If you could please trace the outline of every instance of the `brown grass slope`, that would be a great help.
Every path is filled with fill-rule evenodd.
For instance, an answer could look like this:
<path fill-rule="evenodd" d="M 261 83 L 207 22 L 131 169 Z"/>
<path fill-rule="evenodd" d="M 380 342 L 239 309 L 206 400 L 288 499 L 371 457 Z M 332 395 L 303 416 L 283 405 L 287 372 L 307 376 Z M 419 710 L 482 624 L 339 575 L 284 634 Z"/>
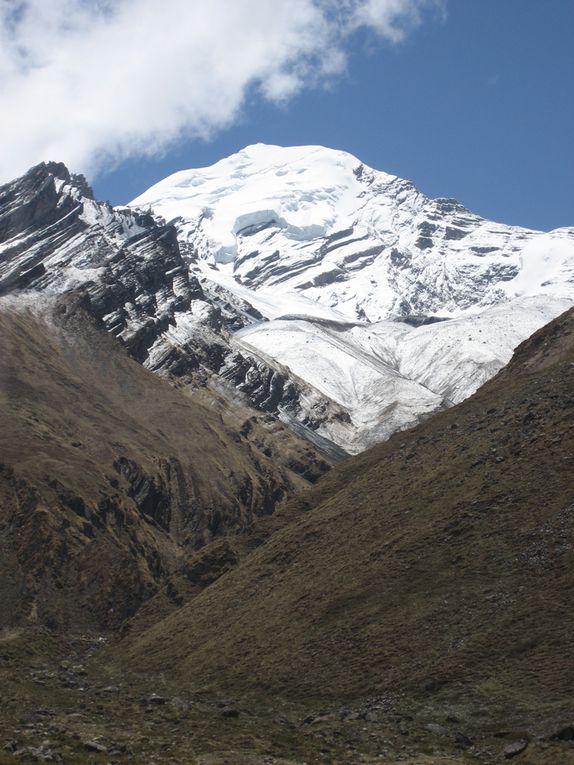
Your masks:
<path fill-rule="evenodd" d="M 518 348 L 510 365 L 466 402 L 336 468 L 290 509 L 291 523 L 186 607 L 115 650 L 134 668 L 145 671 L 161 668 L 190 686 L 298 698 L 344 699 L 395 696 L 423 703 L 464 706 L 479 713 L 497 708 L 504 717 L 557 714 L 569 707 L 574 689 L 574 662 L 572 658 L 574 575 L 574 311 L 569 311 Z"/>
<path fill-rule="evenodd" d="M 213 398 L 211 407 L 199 403 L 130 360 L 117 341 L 97 329 L 73 296 L 54 300 L 38 295 L 0 300 L 0 627 L 36 620 L 55 627 L 108 629 L 119 626 L 178 571 L 200 585 L 235 563 L 234 539 L 251 525 L 255 517 L 271 513 L 282 499 L 307 483 L 298 473 L 301 469 L 313 480 L 327 467 L 310 447 L 278 425 L 254 424 L 247 439 L 241 436 L 242 412 L 228 412 L 224 424 Z M 211 543 L 212 553 L 198 565 L 193 564 L 193 552 Z M 169 593 L 176 603 L 179 596 L 173 590 Z"/>

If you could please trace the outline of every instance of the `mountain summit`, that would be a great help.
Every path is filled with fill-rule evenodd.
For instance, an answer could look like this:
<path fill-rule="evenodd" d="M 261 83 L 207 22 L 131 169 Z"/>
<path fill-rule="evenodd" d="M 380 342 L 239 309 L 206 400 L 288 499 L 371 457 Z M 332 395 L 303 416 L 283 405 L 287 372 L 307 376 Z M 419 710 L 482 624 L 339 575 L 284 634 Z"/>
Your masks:
<path fill-rule="evenodd" d="M 182 238 L 192 244 L 198 256 L 223 272 L 231 272 L 236 282 L 255 290 L 262 287 L 272 288 L 276 295 L 293 292 L 353 320 L 374 322 L 394 316 L 431 315 L 450 317 L 515 298 L 542 294 L 555 295 L 572 294 L 574 228 L 545 233 L 490 222 L 469 211 L 454 199 L 428 199 L 410 182 L 366 166 L 351 154 L 317 146 L 283 147 L 255 144 L 207 168 L 178 172 L 156 185 L 132 202 L 132 206 L 148 207 L 168 220 L 175 220 Z"/>
<path fill-rule="evenodd" d="M 232 334 L 232 346 L 261 363 L 278 365 L 311 388 L 328 412 L 323 417 L 304 403 L 296 410 L 280 398 L 275 410 L 289 424 L 304 427 L 354 453 L 416 422 L 428 413 L 461 401 L 499 370 L 519 343 L 574 302 L 574 228 L 544 233 L 487 221 L 452 199 L 428 199 L 406 180 L 369 168 L 350 154 L 317 146 L 282 148 L 257 143 L 207 168 L 183 171 L 164 179 L 131 203 L 175 224 L 182 251 L 201 284 L 253 306 L 264 320 L 248 322 Z"/>

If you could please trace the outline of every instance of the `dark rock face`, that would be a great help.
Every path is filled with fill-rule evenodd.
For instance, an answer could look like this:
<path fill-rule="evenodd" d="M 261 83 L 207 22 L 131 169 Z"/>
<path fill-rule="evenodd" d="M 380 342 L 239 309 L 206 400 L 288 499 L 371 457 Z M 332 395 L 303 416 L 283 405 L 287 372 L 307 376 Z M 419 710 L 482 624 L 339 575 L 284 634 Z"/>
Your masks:
<path fill-rule="evenodd" d="M 164 481 L 160 476 L 147 476 L 136 463 L 122 456 L 114 464 L 115 469 L 129 484 L 128 494 L 134 501 L 142 515 L 157 523 L 163 529 L 169 532 L 172 510 L 172 499 Z M 181 474 L 181 466 L 176 464 L 172 466 L 176 475 Z M 168 471 L 170 466 L 168 462 Z"/>
<path fill-rule="evenodd" d="M 557 731 L 550 736 L 550 740 L 561 741 L 574 741 L 574 724 L 570 724 L 558 729 Z"/>
<path fill-rule="evenodd" d="M 0 188 L 0 240 L 4 241 L 13 237 L 24 234 L 28 231 L 51 225 L 66 216 L 74 207 L 72 198 L 63 205 L 60 210 L 56 211 L 59 196 L 53 179 L 70 181 L 69 173 L 63 164 L 50 163 L 36 166 L 21 178 Z"/>
<path fill-rule="evenodd" d="M 32 169 L 26 176 L 0 189 L 0 244 L 5 245 L 0 257 L 0 294 L 19 289 L 63 292 L 71 288 L 84 290 L 90 298 L 91 311 L 113 335 L 119 336 L 136 360 L 145 361 L 149 347 L 174 319 L 176 314 L 187 310 L 192 299 L 201 298 L 202 292 L 197 281 L 189 276 L 178 246 L 174 227 L 156 225 L 150 217 L 131 212 L 116 213 L 108 205 L 95 203 L 84 178 L 71 177 L 63 165 L 44 164 Z"/>
<path fill-rule="evenodd" d="M 444 240 L 458 240 L 462 239 L 467 236 L 468 232 L 462 229 L 447 226 L 444 236 Z"/>
<path fill-rule="evenodd" d="M 292 404 L 297 397 L 296 387 L 287 380 L 285 375 L 281 375 L 278 371 L 271 369 L 261 362 L 245 358 L 241 353 L 237 352 L 228 357 L 221 374 L 222 379 L 230 382 L 241 392 L 245 394 L 260 409 L 270 412 L 274 412 L 280 403 Z"/>

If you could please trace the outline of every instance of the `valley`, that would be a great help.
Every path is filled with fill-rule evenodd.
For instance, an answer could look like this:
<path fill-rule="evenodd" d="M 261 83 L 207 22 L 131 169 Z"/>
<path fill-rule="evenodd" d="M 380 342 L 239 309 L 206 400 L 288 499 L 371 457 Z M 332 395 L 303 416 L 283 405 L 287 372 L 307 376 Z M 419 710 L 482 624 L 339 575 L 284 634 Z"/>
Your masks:
<path fill-rule="evenodd" d="M 318 147 L 280 147 L 257 144 L 207 168 L 178 172 L 121 208 L 96 201 L 86 181 L 59 163 L 43 163 L 0 189 L 0 598 L 0 764 L 31 762 L 223 765 L 391 765 L 464 765 L 513 761 L 527 765 L 574 764 L 570 646 L 574 513 L 574 228 L 538 232 L 486 221 L 451 199 L 428 199 L 409 182 L 367 167 L 352 155 Z"/>

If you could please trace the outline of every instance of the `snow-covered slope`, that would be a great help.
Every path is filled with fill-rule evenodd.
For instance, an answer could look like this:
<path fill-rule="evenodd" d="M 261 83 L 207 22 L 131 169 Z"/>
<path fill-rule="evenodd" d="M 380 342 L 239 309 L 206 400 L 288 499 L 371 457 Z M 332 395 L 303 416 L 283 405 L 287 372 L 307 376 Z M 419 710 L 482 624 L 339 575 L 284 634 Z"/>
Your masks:
<path fill-rule="evenodd" d="M 544 233 L 487 221 L 463 208 L 455 199 L 427 199 L 408 181 L 368 168 L 352 155 L 315 146 L 286 148 L 257 144 L 210 167 L 180 172 L 152 187 L 131 204 L 175 223 L 191 269 L 205 289 L 216 287 L 254 307 L 264 319 L 241 328 L 232 338 L 234 348 L 263 364 L 276 365 L 343 410 L 313 423 L 316 432 L 354 453 L 436 410 L 463 400 L 500 369 L 509 359 L 515 346 L 574 302 L 574 228 Z M 278 403 L 277 412 L 293 424 L 293 414 Z M 305 405 L 298 413 L 299 421 L 305 422 Z"/>
<path fill-rule="evenodd" d="M 312 319 L 271 320 L 240 330 L 233 339 L 242 351 L 280 362 L 327 397 L 341 405 L 349 414 L 349 420 L 329 420 L 319 426 L 319 433 L 354 453 L 387 438 L 394 432 L 415 424 L 424 416 L 436 410 L 463 401 L 505 365 L 519 343 L 572 304 L 564 299 L 550 302 L 544 297 L 525 297 L 485 310 L 471 318 L 462 317 L 415 328 L 403 322 L 384 321 L 366 325 L 343 324 Z"/>

